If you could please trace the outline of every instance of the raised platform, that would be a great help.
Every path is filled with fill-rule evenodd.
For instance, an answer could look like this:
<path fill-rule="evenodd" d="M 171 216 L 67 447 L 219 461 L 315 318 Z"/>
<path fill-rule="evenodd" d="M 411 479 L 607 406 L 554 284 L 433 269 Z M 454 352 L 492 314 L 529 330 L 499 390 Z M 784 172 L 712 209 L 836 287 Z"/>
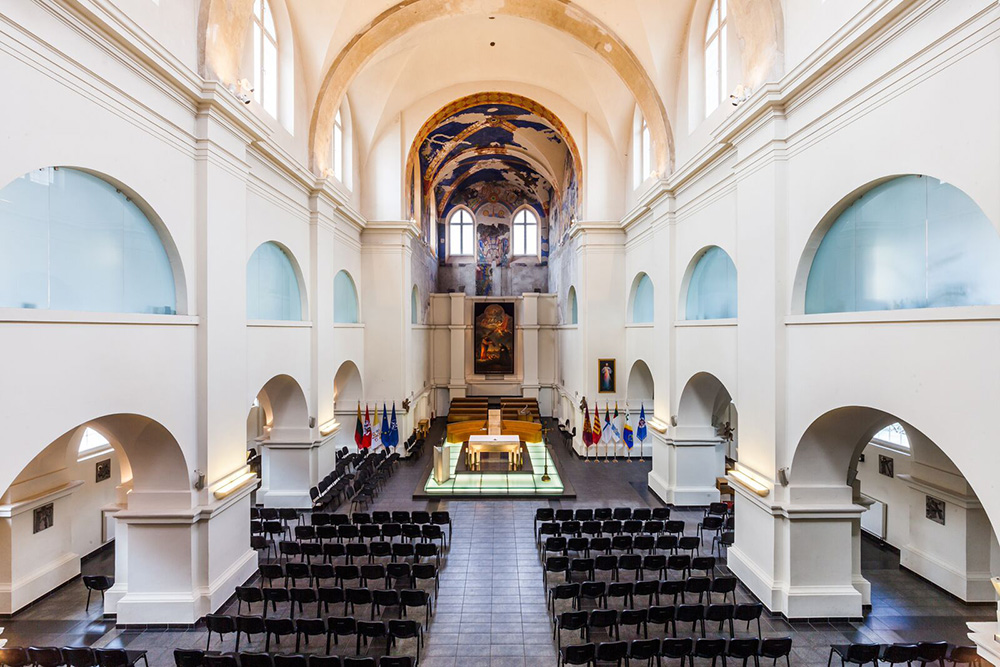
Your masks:
<path fill-rule="evenodd" d="M 559 468 L 542 443 L 521 443 L 526 452 L 524 469 L 514 472 L 503 470 L 481 471 L 468 471 L 464 469 L 464 444 L 453 443 L 451 448 L 450 459 L 451 479 L 439 485 L 433 478 L 433 457 L 422 475 L 413 495 L 414 499 L 470 497 L 490 498 L 531 497 L 547 497 L 576 498 L 575 491 L 560 473 Z M 545 482 L 546 463 L 549 479 Z"/>

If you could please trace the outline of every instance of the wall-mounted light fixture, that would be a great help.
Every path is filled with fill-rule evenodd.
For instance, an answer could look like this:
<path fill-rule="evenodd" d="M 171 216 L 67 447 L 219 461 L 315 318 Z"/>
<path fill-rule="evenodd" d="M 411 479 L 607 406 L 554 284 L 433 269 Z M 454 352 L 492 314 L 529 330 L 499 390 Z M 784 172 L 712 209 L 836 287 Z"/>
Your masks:
<path fill-rule="evenodd" d="M 194 473 L 196 478 L 194 484 L 194 490 L 200 491 L 204 489 L 205 485 L 205 473 L 199 470 L 195 470 Z"/>
<path fill-rule="evenodd" d="M 311 416 L 310 415 L 308 422 L 308 427 L 313 429 L 316 425 L 316 418 Z"/>
<path fill-rule="evenodd" d="M 733 106 L 737 107 L 747 101 L 751 96 L 753 91 L 750 87 L 740 84 L 735 88 L 734 92 L 730 95 L 730 99 Z"/>
<path fill-rule="evenodd" d="M 333 433 L 339 429 L 340 425 L 338 421 L 334 418 L 320 426 L 320 435 L 325 437 Z"/>
<path fill-rule="evenodd" d="M 229 479 L 225 481 L 213 492 L 216 499 L 223 499 L 230 495 L 242 487 L 252 479 L 256 478 L 256 474 L 248 469 L 244 468 L 232 475 Z"/>
<path fill-rule="evenodd" d="M 732 469 L 727 473 L 729 477 L 743 487 L 748 489 L 761 497 L 766 497 L 770 492 L 770 488 L 761 481 L 751 476 L 747 473 L 738 469 Z"/>
<path fill-rule="evenodd" d="M 777 472 L 778 480 L 782 487 L 788 486 L 788 477 L 789 469 L 786 467 L 781 467 Z"/>

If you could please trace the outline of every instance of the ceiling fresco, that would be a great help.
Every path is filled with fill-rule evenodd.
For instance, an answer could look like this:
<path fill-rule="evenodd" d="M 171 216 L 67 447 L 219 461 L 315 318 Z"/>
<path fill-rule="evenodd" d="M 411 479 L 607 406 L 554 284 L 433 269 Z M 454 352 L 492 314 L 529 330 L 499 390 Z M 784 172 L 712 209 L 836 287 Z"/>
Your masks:
<path fill-rule="evenodd" d="M 494 206 L 502 203 L 508 217 L 519 206 L 528 204 L 548 223 L 570 220 L 573 212 L 566 209 L 565 202 L 575 207 L 579 159 L 576 148 L 562 123 L 547 110 L 526 98 L 504 93 L 483 93 L 459 100 L 435 114 L 418 134 L 410 159 L 410 167 L 418 171 L 414 180 L 419 184 L 419 203 L 412 196 L 410 200 L 426 230 L 433 216 L 442 221 L 456 205 L 465 205 L 478 214 L 478 208 L 488 203 L 493 205 L 487 217 L 500 218 L 502 212 Z"/>

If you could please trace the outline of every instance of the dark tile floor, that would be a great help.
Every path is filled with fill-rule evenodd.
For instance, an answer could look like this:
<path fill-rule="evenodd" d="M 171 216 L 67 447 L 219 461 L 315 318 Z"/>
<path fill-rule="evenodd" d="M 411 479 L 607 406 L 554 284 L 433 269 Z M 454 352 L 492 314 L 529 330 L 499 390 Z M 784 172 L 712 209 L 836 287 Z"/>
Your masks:
<path fill-rule="evenodd" d="M 546 607 L 539 560 L 534 546 L 533 517 L 535 507 L 656 506 L 661 503 L 645 487 L 650 463 L 586 463 L 572 456 L 559 442 L 551 447 L 578 496 L 575 500 L 412 500 L 412 495 L 429 460 L 429 446 L 422 461 L 403 462 L 376 501 L 375 509 L 449 509 L 454 521 L 454 538 L 442 567 L 440 592 L 420 665 L 427 667 L 530 667 L 556 664 L 555 644 Z M 778 617 L 761 620 L 764 635 L 794 637 L 793 665 L 825 665 L 831 644 L 858 641 L 894 642 L 933 639 L 967 644 L 965 622 L 995 618 L 992 606 L 967 606 L 899 567 L 898 555 L 866 541 L 862 549 L 864 574 L 872 583 L 873 607 L 862 622 L 788 622 Z M 116 646 L 148 649 L 151 667 L 169 667 L 174 647 L 204 647 L 207 635 L 203 627 L 180 630 L 120 630 L 102 618 L 98 605 L 92 605 L 90 614 L 82 613 L 85 592 L 78 579 L 3 624 L 10 645 L 29 644 Z M 113 572 L 111 551 L 86 564 L 87 571 Z M 693 529 L 702 512 L 678 509 L 675 513 Z M 353 638 L 345 638 L 335 653 L 353 654 Z M 214 637 L 211 648 L 233 649 L 232 635 L 223 642 Z M 384 646 L 376 644 L 367 649 L 370 655 L 381 655 Z M 430 441 L 440 437 L 442 424 L 436 423 Z M 222 611 L 235 614 L 235 603 L 229 603 Z M 751 598 L 744 589 L 737 595 L 742 602 Z M 251 643 L 246 650 L 260 649 L 261 640 Z M 413 655 L 414 646 L 402 645 L 403 652 Z M 579 641 L 566 632 L 563 641 Z M 366 607 L 355 614 L 367 617 Z M 307 652 L 320 649 L 315 642 Z M 630 630 L 622 638 L 633 638 Z"/>

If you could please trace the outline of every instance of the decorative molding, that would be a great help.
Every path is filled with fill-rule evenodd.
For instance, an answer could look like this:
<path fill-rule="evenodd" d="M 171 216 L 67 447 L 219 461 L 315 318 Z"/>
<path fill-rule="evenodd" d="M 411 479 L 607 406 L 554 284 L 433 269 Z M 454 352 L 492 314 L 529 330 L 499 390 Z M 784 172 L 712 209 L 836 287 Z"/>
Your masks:
<path fill-rule="evenodd" d="M 33 510 L 38 507 L 51 503 L 74 493 L 84 482 L 80 480 L 75 480 L 30 497 L 10 504 L 0 505 L 0 518 L 10 518 Z"/>

